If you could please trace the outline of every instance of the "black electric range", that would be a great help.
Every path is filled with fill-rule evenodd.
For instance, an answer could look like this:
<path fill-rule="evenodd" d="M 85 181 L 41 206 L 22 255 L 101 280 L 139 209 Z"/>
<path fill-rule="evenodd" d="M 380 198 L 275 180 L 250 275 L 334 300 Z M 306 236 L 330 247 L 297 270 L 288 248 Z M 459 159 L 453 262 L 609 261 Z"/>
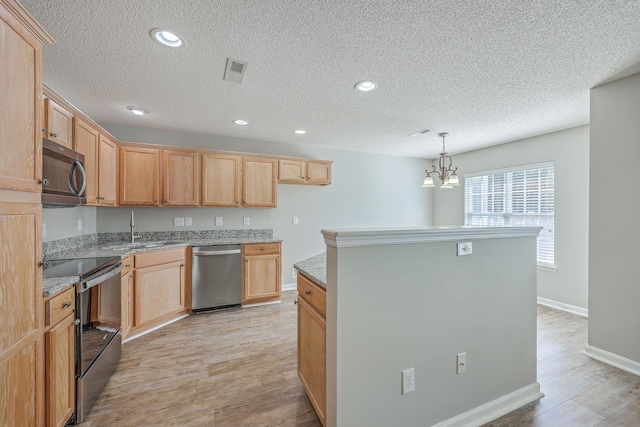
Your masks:
<path fill-rule="evenodd" d="M 45 261 L 44 265 L 43 276 L 45 278 L 79 276 L 81 280 L 91 276 L 100 271 L 120 261 L 120 257 L 112 257 L 95 257 L 71 259 L 49 260 Z"/>

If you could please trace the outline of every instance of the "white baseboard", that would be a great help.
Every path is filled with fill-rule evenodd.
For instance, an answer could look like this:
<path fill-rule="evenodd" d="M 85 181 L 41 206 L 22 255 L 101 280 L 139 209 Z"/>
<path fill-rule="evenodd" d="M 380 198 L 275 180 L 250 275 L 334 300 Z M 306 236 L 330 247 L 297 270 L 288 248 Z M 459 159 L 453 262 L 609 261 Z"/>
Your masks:
<path fill-rule="evenodd" d="M 607 351 L 588 345 L 585 347 L 584 354 L 587 356 L 636 375 L 640 376 L 640 363 L 632 360 Z"/>
<path fill-rule="evenodd" d="M 537 297 L 537 303 L 546 306 L 563 311 L 578 315 L 585 317 L 588 317 L 588 309 L 576 306 L 545 298 L 541 297 Z"/>
<path fill-rule="evenodd" d="M 540 391 L 540 386 L 538 382 L 533 383 L 485 404 L 434 425 L 431 427 L 476 427 L 498 418 L 518 408 L 534 401 L 544 396 Z"/>
<path fill-rule="evenodd" d="M 281 290 L 283 291 L 287 291 L 296 290 L 297 288 L 297 284 L 295 281 L 294 283 L 284 284 L 282 284 Z"/>

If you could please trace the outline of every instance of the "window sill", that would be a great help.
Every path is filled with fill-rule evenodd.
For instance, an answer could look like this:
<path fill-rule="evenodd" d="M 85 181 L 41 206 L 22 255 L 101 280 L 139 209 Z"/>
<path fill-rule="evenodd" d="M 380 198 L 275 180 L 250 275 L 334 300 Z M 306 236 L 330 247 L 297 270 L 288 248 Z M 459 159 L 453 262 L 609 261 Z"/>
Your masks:
<path fill-rule="evenodd" d="M 538 270 L 540 270 L 552 272 L 556 272 L 557 270 L 557 266 L 539 265 L 537 265 Z"/>

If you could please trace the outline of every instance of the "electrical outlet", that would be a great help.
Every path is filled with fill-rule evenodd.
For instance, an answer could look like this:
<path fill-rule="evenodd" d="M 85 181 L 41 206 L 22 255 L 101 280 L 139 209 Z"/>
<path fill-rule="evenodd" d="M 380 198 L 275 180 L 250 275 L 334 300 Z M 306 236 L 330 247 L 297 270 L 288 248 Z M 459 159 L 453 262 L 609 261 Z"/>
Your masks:
<path fill-rule="evenodd" d="M 249 225 L 250 221 L 250 218 L 248 217 L 243 217 L 243 225 Z"/>
<path fill-rule="evenodd" d="M 466 356 L 466 352 L 462 352 L 464 353 L 459 353 L 456 358 L 457 364 L 457 374 L 460 374 L 466 372 L 467 366 Z"/>
<path fill-rule="evenodd" d="M 463 242 L 461 243 L 457 243 L 457 256 L 462 256 L 471 255 L 472 253 L 472 242 Z"/>
<path fill-rule="evenodd" d="M 402 371 L 402 395 L 406 394 L 415 390 L 415 379 L 414 368 L 410 368 Z"/>
<path fill-rule="evenodd" d="M 185 217 L 184 221 L 184 225 L 187 226 L 192 226 L 192 217 Z"/>
<path fill-rule="evenodd" d="M 222 226 L 223 224 L 223 217 L 216 217 L 215 220 L 215 225 L 218 226 Z"/>
<path fill-rule="evenodd" d="M 297 279 L 297 273 L 298 273 L 296 269 L 294 268 L 292 268 L 292 277 L 293 279 Z"/>
<path fill-rule="evenodd" d="M 81 219 L 78 219 L 78 231 L 82 231 L 83 226 L 82 221 Z"/>
<path fill-rule="evenodd" d="M 299 217 L 295 216 L 293 218 L 293 225 L 298 225 L 298 218 Z"/>
<path fill-rule="evenodd" d="M 174 217 L 174 226 L 184 226 L 185 224 L 184 217 Z"/>

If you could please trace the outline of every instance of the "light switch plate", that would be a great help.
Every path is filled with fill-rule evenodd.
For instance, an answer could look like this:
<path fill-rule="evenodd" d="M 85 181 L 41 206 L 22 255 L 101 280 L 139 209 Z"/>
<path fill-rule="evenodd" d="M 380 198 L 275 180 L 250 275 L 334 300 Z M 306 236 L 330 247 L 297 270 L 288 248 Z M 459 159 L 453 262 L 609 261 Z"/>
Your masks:
<path fill-rule="evenodd" d="M 298 225 L 299 221 L 298 223 L 298 218 L 299 217 L 295 216 L 293 218 L 293 225 Z"/>
<path fill-rule="evenodd" d="M 223 224 L 223 217 L 216 217 L 215 220 L 215 225 L 218 226 L 222 226 Z"/>
<path fill-rule="evenodd" d="M 243 225 L 249 225 L 250 221 L 250 218 L 248 217 L 243 217 Z"/>
<path fill-rule="evenodd" d="M 192 226 L 192 217 L 185 217 L 184 221 L 184 225 L 187 226 Z"/>
<path fill-rule="evenodd" d="M 184 226 L 185 224 L 184 217 L 174 217 L 174 226 Z"/>
<path fill-rule="evenodd" d="M 461 243 L 457 243 L 457 256 L 462 256 L 471 255 L 472 253 L 472 242 L 463 242 Z"/>

